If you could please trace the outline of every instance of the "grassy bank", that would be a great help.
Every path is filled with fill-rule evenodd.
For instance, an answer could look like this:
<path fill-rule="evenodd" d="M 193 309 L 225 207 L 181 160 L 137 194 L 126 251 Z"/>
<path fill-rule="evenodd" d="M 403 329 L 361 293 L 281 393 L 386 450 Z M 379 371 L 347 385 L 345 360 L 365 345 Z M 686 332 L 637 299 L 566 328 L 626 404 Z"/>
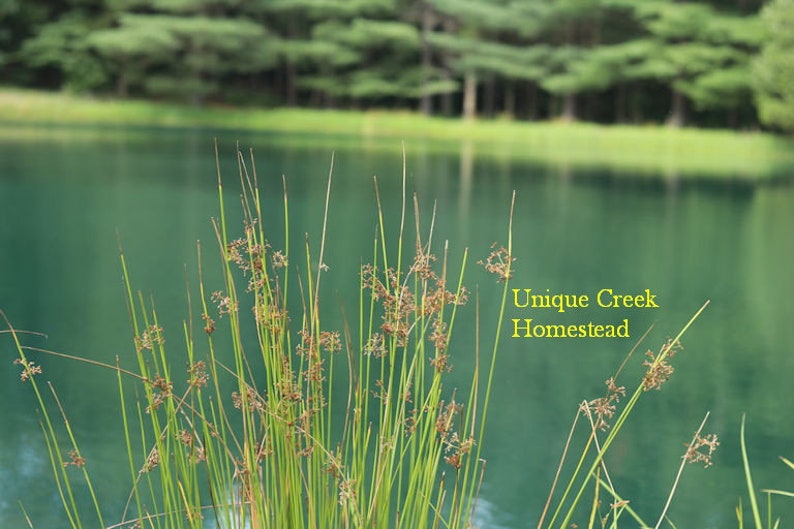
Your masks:
<path fill-rule="evenodd" d="M 496 157 L 522 159 L 558 165 L 564 168 L 593 167 L 610 170 L 617 176 L 636 176 L 672 179 L 725 179 L 735 181 L 762 182 L 789 177 L 794 166 L 794 151 L 791 141 L 766 133 L 719 130 L 677 129 L 655 126 L 602 126 L 584 123 L 524 122 L 497 120 L 466 122 L 405 112 L 371 111 L 365 112 L 298 109 L 260 109 L 219 107 L 197 108 L 188 106 L 140 101 L 101 100 L 67 95 L 6 89 L 0 91 L 0 123 L 109 125 L 171 127 L 199 127 L 273 132 L 348 135 L 358 137 L 404 140 L 438 140 L 438 148 L 464 150 Z"/>

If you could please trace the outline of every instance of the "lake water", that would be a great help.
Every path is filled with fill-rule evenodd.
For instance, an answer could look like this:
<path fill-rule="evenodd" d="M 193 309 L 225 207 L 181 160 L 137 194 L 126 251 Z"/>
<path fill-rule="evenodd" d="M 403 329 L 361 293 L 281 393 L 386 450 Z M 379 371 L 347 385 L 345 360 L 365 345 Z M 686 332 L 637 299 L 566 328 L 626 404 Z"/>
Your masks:
<path fill-rule="evenodd" d="M 707 411 L 712 413 L 704 431 L 718 433 L 721 443 L 711 468 L 687 466 L 669 514 L 678 527 L 735 528 L 734 507 L 746 492 L 739 448 L 739 423 L 746 412 L 749 452 L 758 488 L 794 490 L 794 475 L 777 457 L 794 458 L 792 408 L 794 364 L 794 235 L 794 184 L 754 188 L 736 184 L 688 185 L 681 181 L 616 178 L 606 170 L 537 165 L 489 155 L 489 147 L 409 141 L 406 145 L 407 191 L 417 194 L 425 227 L 436 205 L 434 241 L 449 240 L 452 261 L 470 248 L 468 287 L 481 284 L 483 314 L 493 316 L 495 284 L 474 262 L 486 256 L 493 241 L 504 243 L 511 192 L 517 192 L 514 226 L 515 288 L 590 296 L 590 307 L 564 312 L 508 306 L 483 450 L 488 463 L 480 501 L 479 526 L 484 529 L 536 527 L 578 403 L 603 395 L 604 385 L 645 330 L 654 326 L 620 380 L 631 393 L 641 375 L 641 352 L 658 347 L 678 331 L 707 299 L 711 304 L 683 339 L 684 349 L 674 360 L 675 373 L 662 390 L 644 395 L 608 457 L 612 481 L 648 523 L 654 523 L 662 510 L 687 443 Z M 266 204 L 265 222 L 279 223 L 282 174 L 288 183 L 293 238 L 319 240 L 327 175 L 334 155 L 326 288 L 355 299 L 359 264 L 369 260 L 376 221 L 373 179 L 377 175 L 387 217 L 399 223 L 402 163 L 400 141 L 306 136 L 276 137 L 233 132 L 5 128 L 0 137 L 0 307 L 16 328 L 46 333 L 47 337 L 25 337 L 28 344 L 111 363 L 134 355 L 118 260 L 118 240 L 123 245 L 135 286 L 154 298 L 165 327 L 177 344 L 186 312 L 185 281 L 196 281 L 196 240 L 214 249 L 211 221 L 218 208 L 213 139 L 218 138 L 228 203 L 238 195 L 234 145 L 253 149 Z M 25 527 L 21 503 L 37 527 L 66 528 L 29 386 L 20 382 L 9 335 L 0 333 L 0 527 Z M 120 439 L 116 381 L 112 373 L 56 358 L 36 356 L 67 409 L 111 517 L 127 500 L 129 471 Z M 543 324 L 630 323 L 630 338 L 513 338 L 512 318 Z M 652 293 L 659 308 L 598 308 L 596 296 L 603 288 L 622 294 Z M 462 343 L 453 351 L 454 376 L 465 382 L 473 367 L 470 350 Z M 775 498 L 775 507 L 791 524 L 794 502 Z"/>

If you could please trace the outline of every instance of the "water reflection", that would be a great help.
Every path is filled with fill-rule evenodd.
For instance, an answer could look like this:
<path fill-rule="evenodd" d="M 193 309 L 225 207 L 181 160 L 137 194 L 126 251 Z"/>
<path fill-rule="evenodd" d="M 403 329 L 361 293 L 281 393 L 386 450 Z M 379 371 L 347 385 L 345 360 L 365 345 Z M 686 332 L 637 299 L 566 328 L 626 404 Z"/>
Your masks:
<path fill-rule="evenodd" d="M 41 487 L 42 479 L 50 480 L 48 476 L 51 470 L 45 446 L 42 441 L 37 424 L 33 420 L 24 425 L 16 424 L 2 416 L 4 428 L 8 433 L 3 434 L 3 442 L 0 446 L 0 490 L 5 491 L 0 498 L 0 520 L 21 520 L 21 510 L 19 501 L 23 501 L 25 505 L 49 505 L 57 500 L 56 495 L 51 487 Z M 8 492 L 17 490 L 25 492 L 24 496 L 17 497 Z"/>
<path fill-rule="evenodd" d="M 483 527 L 491 529 L 509 529 L 515 527 L 520 527 L 529 526 L 529 520 L 525 523 L 519 523 L 517 517 L 501 511 L 491 502 L 487 500 L 487 491 L 478 499 L 472 523 L 473 527 Z"/>

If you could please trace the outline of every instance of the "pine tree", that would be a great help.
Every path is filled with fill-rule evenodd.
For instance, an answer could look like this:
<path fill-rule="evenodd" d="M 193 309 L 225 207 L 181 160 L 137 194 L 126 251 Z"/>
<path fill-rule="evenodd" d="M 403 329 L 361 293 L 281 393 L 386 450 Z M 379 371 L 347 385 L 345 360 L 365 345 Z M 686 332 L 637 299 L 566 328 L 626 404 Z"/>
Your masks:
<path fill-rule="evenodd" d="M 528 81 L 534 83 L 542 76 L 541 59 L 549 52 L 546 46 L 535 47 L 531 38 L 541 29 L 546 9 L 543 1 L 522 1 L 500 0 L 496 2 L 480 0 L 432 0 L 428 2 L 438 14 L 440 21 L 433 32 L 426 33 L 425 38 L 434 50 L 443 70 L 463 81 L 462 105 L 463 119 L 471 119 L 477 114 L 479 106 L 477 99 L 479 85 L 485 81 L 491 99 L 495 97 L 494 84 L 499 80 L 503 89 L 511 88 L 514 82 Z M 505 90 L 505 101 L 511 101 L 510 90 Z M 487 107 L 493 107 L 495 103 L 486 100 Z"/>
<path fill-rule="evenodd" d="M 664 82 L 671 90 L 671 103 L 667 123 L 672 126 L 682 126 L 686 120 L 687 101 L 692 102 L 699 110 L 735 106 L 750 97 L 750 61 L 762 38 L 760 27 L 753 16 L 742 17 L 719 13 L 706 4 L 650 1 L 636 4 L 636 12 L 649 34 L 647 38 L 647 53 L 636 71 L 639 76 Z"/>
<path fill-rule="evenodd" d="M 220 81 L 225 75 L 259 71 L 273 61 L 265 28 L 239 11 L 235 0 L 214 1 L 200 0 L 149 0 L 145 2 L 134 2 L 116 12 L 114 27 L 98 30 L 88 35 L 85 40 L 99 55 L 105 58 L 116 77 L 117 93 L 126 94 L 131 83 L 148 94 L 175 97 L 186 97 L 194 104 L 200 104 L 206 98 L 220 93 Z"/>

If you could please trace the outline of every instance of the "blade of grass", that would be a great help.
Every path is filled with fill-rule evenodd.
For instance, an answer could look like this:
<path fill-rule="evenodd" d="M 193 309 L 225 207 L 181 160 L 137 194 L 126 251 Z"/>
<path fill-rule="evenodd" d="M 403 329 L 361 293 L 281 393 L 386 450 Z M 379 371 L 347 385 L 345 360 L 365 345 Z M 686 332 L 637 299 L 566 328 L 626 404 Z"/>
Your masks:
<path fill-rule="evenodd" d="M 750 467 L 749 460 L 747 453 L 745 435 L 745 414 L 742 415 L 740 434 L 740 445 L 744 470 L 753 517 L 756 529 L 762 529 L 762 523 L 755 490 L 753 483 Z"/>

